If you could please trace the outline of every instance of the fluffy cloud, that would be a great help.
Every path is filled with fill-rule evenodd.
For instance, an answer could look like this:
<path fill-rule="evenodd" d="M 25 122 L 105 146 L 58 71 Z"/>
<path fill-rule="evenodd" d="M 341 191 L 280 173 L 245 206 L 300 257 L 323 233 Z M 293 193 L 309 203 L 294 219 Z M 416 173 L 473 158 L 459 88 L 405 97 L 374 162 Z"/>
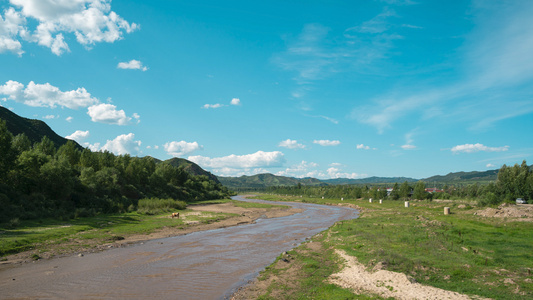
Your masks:
<path fill-rule="evenodd" d="M 118 136 L 113 140 L 107 140 L 106 144 L 99 150 L 107 150 L 114 153 L 118 155 L 122 155 L 127 154 L 136 155 L 140 153 L 141 141 L 134 141 L 135 136 L 132 132 L 128 134 L 125 134 Z"/>
<path fill-rule="evenodd" d="M 240 99 L 238 98 L 233 98 L 230 103 L 232 105 L 241 105 Z"/>
<path fill-rule="evenodd" d="M 139 123 L 139 115 L 135 113 L 132 117 L 127 117 L 124 110 L 117 110 L 116 106 L 111 104 L 102 104 L 104 103 L 90 106 L 87 113 L 91 118 L 92 122 L 97 122 L 109 124 L 121 125 L 125 125 L 130 124 L 133 116 Z"/>
<path fill-rule="evenodd" d="M 45 119 L 54 119 L 59 118 L 59 115 L 47 115 L 42 117 Z"/>
<path fill-rule="evenodd" d="M 283 147 L 291 149 L 304 149 L 306 145 L 300 144 L 295 140 L 288 139 L 279 143 L 278 147 Z"/>
<path fill-rule="evenodd" d="M 85 131 L 77 130 L 72 134 L 70 135 L 65 137 L 65 138 L 76 141 L 76 142 L 80 143 L 90 136 L 89 131 Z"/>
<path fill-rule="evenodd" d="M 496 167 L 494 164 L 490 163 L 486 165 L 487 168 L 491 168 Z"/>
<path fill-rule="evenodd" d="M 489 147 L 479 143 L 475 143 L 477 144 L 470 144 L 458 145 L 452 148 L 451 150 L 454 154 L 463 152 L 466 153 L 472 153 L 481 151 L 488 152 L 497 152 L 508 151 L 509 147 L 510 146 L 496 147 Z"/>
<path fill-rule="evenodd" d="M 79 89 L 64 92 L 48 83 L 42 84 L 35 84 L 32 80 L 25 88 L 23 84 L 10 80 L 6 82 L 6 84 L 0 86 L 0 95 L 6 95 L 7 97 L 2 100 L 12 100 L 23 103 L 30 106 L 39 107 L 49 107 L 54 108 L 57 106 L 66 107 L 72 109 L 77 109 L 81 107 L 86 107 L 98 103 L 97 99 L 91 96 L 85 88 L 77 88 Z"/>
<path fill-rule="evenodd" d="M 299 178 L 310 177 L 314 177 L 317 175 L 317 171 L 311 169 L 318 167 L 318 164 L 311 162 L 302 161 L 302 162 L 298 164 L 285 169 L 285 170 L 276 173 L 276 175 L 281 176 L 287 176 Z"/>
<path fill-rule="evenodd" d="M 11 52 L 21 56 L 24 52 L 21 44 L 18 40 L 14 39 L 16 35 L 20 32 L 24 32 L 23 26 L 26 20 L 17 12 L 12 8 L 10 8 L 5 11 L 5 15 L 3 18 L 0 14 L 0 53 L 5 52 Z"/>
<path fill-rule="evenodd" d="M 336 146 L 340 144 L 341 142 L 338 140 L 332 140 L 334 141 L 326 140 L 314 140 L 313 143 L 316 144 L 323 146 Z"/>
<path fill-rule="evenodd" d="M 223 157 L 212 158 L 200 156 L 189 156 L 188 160 L 192 161 L 204 167 L 216 169 L 228 168 L 239 169 L 252 168 L 275 167 L 282 166 L 285 161 L 283 152 L 277 151 L 269 152 L 259 151 L 255 153 L 244 155 L 231 155 Z"/>
<path fill-rule="evenodd" d="M 87 47 L 99 42 L 113 42 L 122 38 L 124 32 L 130 33 L 139 28 L 137 24 L 128 22 L 111 10 L 111 0 L 18 0 L 9 0 L 14 7 L 8 8 L 5 13 L 5 18 L 0 18 L 0 52 L 10 51 L 20 55 L 22 54 L 19 38 L 50 48 L 54 54 L 59 55 L 70 50 L 62 33 L 69 33 L 74 34 L 78 42 Z M 26 23 L 37 24 L 34 30 L 25 27 Z M 15 8 L 21 10 L 16 12 Z"/>
<path fill-rule="evenodd" d="M 194 151 L 204 148 L 201 146 L 196 142 L 189 143 L 184 141 L 176 142 L 178 141 L 173 141 L 171 142 L 164 144 L 164 148 L 167 153 L 168 154 L 174 156 L 172 157 L 177 157 L 194 152 Z"/>
<path fill-rule="evenodd" d="M 70 116 L 65 119 L 67 122 L 70 122 L 74 119 L 72 118 L 74 117 Z"/>
<path fill-rule="evenodd" d="M 358 149 L 366 150 L 370 150 L 371 149 L 376 150 L 376 148 L 371 148 L 368 146 L 363 144 L 359 144 L 355 147 Z"/>
<path fill-rule="evenodd" d="M 344 178 L 353 179 L 366 177 L 368 175 L 364 174 L 352 173 L 342 172 L 339 168 L 333 167 L 331 167 L 327 169 L 327 173 L 330 179 L 331 178 Z"/>
<path fill-rule="evenodd" d="M 117 68 L 122 69 L 138 69 L 143 71 L 147 71 L 149 69 L 145 66 L 143 66 L 142 62 L 141 62 L 137 60 L 132 60 L 128 62 L 120 62 L 117 66 Z"/>

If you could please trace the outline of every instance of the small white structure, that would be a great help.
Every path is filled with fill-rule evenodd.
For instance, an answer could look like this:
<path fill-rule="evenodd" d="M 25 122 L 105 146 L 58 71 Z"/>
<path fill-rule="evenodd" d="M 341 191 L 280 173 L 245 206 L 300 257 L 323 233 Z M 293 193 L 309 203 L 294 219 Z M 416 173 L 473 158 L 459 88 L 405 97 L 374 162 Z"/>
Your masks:
<path fill-rule="evenodd" d="M 343 199 L 345 198 L 341 198 L 341 201 L 345 200 Z"/>
<path fill-rule="evenodd" d="M 379 203 L 382 204 L 383 200 L 381 199 L 380 198 Z"/>
<path fill-rule="evenodd" d="M 449 215 L 450 213 L 450 207 L 444 207 L 444 215 Z"/>
<path fill-rule="evenodd" d="M 405 201 L 405 207 L 408 208 L 409 206 L 409 201 Z"/>
<path fill-rule="evenodd" d="M 369 198 L 369 203 L 372 203 L 372 198 Z"/>
<path fill-rule="evenodd" d="M 324 196 L 322 196 L 322 199 L 324 199 Z"/>

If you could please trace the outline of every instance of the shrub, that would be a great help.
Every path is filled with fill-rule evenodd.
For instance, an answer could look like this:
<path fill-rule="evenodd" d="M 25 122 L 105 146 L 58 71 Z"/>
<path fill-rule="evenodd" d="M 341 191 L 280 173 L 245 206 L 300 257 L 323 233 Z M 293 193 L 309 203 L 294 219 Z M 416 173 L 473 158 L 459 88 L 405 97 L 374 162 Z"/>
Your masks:
<path fill-rule="evenodd" d="M 137 211 L 140 213 L 147 214 L 151 215 L 160 213 L 169 212 L 175 210 L 181 210 L 185 209 L 187 205 L 184 201 L 180 201 L 169 198 L 167 199 L 149 198 L 139 200 L 138 205 Z"/>
<path fill-rule="evenodd" d="M 478 201 L 478 205 L 481 206 L 496 205 L 500 203 L 501 201 L 499 197 L 493 193 L 491 192 L 487 192 L 484 197 Z"/>

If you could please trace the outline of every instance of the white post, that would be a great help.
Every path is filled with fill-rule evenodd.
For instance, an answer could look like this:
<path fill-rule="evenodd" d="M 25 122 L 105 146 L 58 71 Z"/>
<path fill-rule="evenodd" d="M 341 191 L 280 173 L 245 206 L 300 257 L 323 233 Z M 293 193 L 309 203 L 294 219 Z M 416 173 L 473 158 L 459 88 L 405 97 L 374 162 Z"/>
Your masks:
<path fill-rule="evenodd" d="M 405 201 L 405 207 L 408 208 L 409 206 L 409 201 Z"/>
<path fill-rule="evenodd" d="M 449 215 L 450 213 L 450 207 L 444 207 L 444 215 Z"/>
<path fill-rule="evenodd" d="M 369 203 L 372 203 L 372 198 L 370 198 L 369 201 Z"/>
<path fill-rule="evenodd" d="M 383 200 L 381 199 L 380 199 L 379 202 L 381 205 Z"/>
<path fill-rule="evenodd" d="M 343 199 L 345 198 L 341 198 L 341 201 L 345 200 Z"/>

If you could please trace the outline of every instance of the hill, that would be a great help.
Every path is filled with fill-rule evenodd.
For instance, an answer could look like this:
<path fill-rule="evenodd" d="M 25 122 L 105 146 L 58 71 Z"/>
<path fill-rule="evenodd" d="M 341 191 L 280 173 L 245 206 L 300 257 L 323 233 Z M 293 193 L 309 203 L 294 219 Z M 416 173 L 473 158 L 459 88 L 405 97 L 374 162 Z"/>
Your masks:
<path fill-rule="evenodd" d="M 229 188 L 258 188 L 276 186 L 293 186 L 298 184 L 316 186 L 323 185 L 327 185 L 316 178 L 307 178 L 299 179 L 290 177 L 278 176 L 268 173 L 264 174 L 260 174 L 249 176 L 244 175 L 240 177 L 218 177 L 219 181 L 225 186 Z"/>
<path fill-rule="evenodd" d="M 450 173 L 446 175 L 437 175 L 423 179 L 421 180 L 427 182 L 448 183 L 452 183 L 461 182 L 465 183 L 472 182 L 477 182 L 496 181 L 499 169 L 494 170 L 482 171 L 460 172 L 456 172 Z"/>
<path fill-rule="evenodd" d="M 206 176 L 211 180 L 215 181 L 217 183 L 221 183 L 217 177 L 211 173 L 203 169 L 199 166 L 193 162 L 180 158 L 171 158 L 171 159 L 160 162 L 163 163 L 171 165 L 175 167 L 183 167 L 185 171 L 192 175 L 202 175 Z"/>
<path fill-rule="evenodd" d="M 390 183 L 402 183 L 406 181 L 409 182 L 416 182 L 419 180 L 405 177 L 379 177 L 373 176 L 375 177 L 371 177 L 360 179 L 356 179 L 338 178 L 334 179 L 322 180 L 322 182 L 332 185 L 347 184 L 367 184 Z"/>
<path fill-rule="evenodd" d="M 32 144 L 40 142 L 43 136 L 47 136 L 52 141 L 56 147 L 60 147 L 69 141 L 69 140 L 60 136 L 51 129 L 45 122 L 38 120 L 25 118 L 18 115 L 6 108 L 0 106 L 0 118 L 6 122 L 7 128 L 14 136 L 23 133 L 28 137 Z M 82 149 L 84 148 L 74 141 L 73 141 L 78 149 Z"/>

